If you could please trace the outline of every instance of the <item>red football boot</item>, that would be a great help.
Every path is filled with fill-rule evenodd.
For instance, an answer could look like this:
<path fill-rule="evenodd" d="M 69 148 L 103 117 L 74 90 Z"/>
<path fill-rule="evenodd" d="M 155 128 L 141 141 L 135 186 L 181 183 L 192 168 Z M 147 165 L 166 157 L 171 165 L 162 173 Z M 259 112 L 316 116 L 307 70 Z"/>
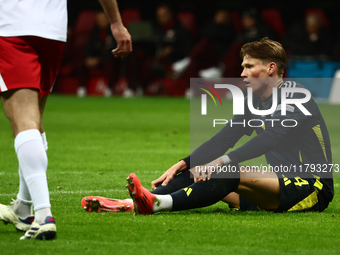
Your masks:
<path fill-rule="evenodd" d="M 142 186 L 139 179 L 138 178 L 134 173 L 132 173 L 127 177 L 128 184 L 126 185 L 129 191 L 130 195 L 134 202 L 134 210 L 136 214 L 153 214 L 153 205 L 156 198 L 156 196 L 143 187 Z"/>
<path fill-rule="evenodd" d="M 129 212 L 133 211 L 134 206 L 132 202 L 126 200 L 114 199 L 97 196 L 87 196 L 82 199 L 81 202 L 82 207 L 88 212 L 100 212 L 102 211 L 114 213 L 119 212 Z"/>

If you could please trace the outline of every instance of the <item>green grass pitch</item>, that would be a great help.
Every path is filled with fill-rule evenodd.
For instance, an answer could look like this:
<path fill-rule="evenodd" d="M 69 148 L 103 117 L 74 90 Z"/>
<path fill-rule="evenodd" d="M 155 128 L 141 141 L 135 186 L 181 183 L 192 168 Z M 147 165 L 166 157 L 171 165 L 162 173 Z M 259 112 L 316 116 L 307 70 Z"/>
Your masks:
<path fill-rule="evenodd" d="M 340 200 L 338 196 L 340 189 L 340 180 L 335 180 L 335 199 L 323 213 L 283 213 L 279 214 L 263 212 L 229 212 L 227 204 L 220 202 L 208 208 L 172 213 L 160 213 L 155 215 L 145 216 L 128 213 L 113 214 L 109 213 L 86 213 L 80 205 L 81 198 L 88 195 L 97 195 L 123 199 L 129 197 L 125 187 L 128 174 L 132 172 L 136 173 L 145 187 L 150 187 L 150 182 L 161 175 L 165 170 L 190 152 L 190 104 L 188 100 L 180 98 L 137 98 L 133 99 L 113 98 L 81 98 L 52 95 L 49 100 L 44 120 L 49 146 L 48 154 L 49 164 L 47 172 L 52 208 L 57 224 L 57 240 L 42 242 L 37 240 L 19 241 L 21 233 L 17 233 L 13 226 L 0 223 L 0 254 L 190 254 L 339 254 Z M 0 203 L 8 205 L 18 192 L 18 167 L 10 125 L 1 109 L 0 120 Z M 340 164 L 340 123 L 339 116 L 340 106 L 319 105 L 328 126 L 332 144 L 333 163 Z M 264 163 L 261 157 L 253 163 Z"/>

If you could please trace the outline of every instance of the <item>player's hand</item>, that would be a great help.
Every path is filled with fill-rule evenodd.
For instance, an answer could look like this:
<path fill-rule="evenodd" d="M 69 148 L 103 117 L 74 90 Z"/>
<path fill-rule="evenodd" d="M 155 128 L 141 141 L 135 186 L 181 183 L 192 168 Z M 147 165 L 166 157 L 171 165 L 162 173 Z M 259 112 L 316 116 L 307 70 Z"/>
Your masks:
<path fill-rule="evenodd" d="M 156 189 L 159 185 L 164 186 L 166 186 L 179 172 L 183 171 L 188 168 L 187 167 L 186 163 L 182 160 L 181 160 L 170 168 L 161 176 L 157 179 L 151 182 L 152 190 Z"/>
<path fill-rule="evenodd" d="M 117 48 L 111 51 L 115 57 L 121 57 L 123 58 L 128 56 L 132 51 L 132 43 L 131 36 L 126 28 L 120 23 L 114 23 L 116 24 L 111 24 L 111 31 L 117 43 Z"/>
<path fill-rule="evenodd" d="M 202 165 L 191 168 L 189 171 L 193 174 L 194 178 L 194 182 L 210 180 L 212 173 L 219 173 L 220 169 L 223 167 L 224 163 L 222 158 L 220 157 L 218 158 L 206 165 Z"/>

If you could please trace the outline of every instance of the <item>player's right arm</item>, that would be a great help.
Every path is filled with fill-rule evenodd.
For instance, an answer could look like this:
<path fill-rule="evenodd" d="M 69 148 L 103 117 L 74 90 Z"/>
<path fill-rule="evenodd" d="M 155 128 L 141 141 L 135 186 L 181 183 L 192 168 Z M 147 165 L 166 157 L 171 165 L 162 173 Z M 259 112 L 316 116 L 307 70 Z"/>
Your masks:
<path fill-rule="evenodd" d="M 180 160 L 179 162 L 175 164 L 171 167 L 161 176 L 157 179 L 151 182 L 152 189 L 154 189 L 160 185 L 162 186 L 166 186 L 178 173 L 184 171 L 188 169 L 188 167 L 185 161 L 184 160 Z"/>
<path fill-rule="evenodd" d="M 204 165 L 220 157 L 236 144 L 244 135 L 250 136 L 255 128 L 245 125 L 241 124 L 234 124 L 236 123 L 247 123 L 249 116 L 248 112 L 244 115 L 235 115 L 232 120 L 232 122 L 228 122 L 226 126 L 221 129 L 217 134 L 207 141 L 202 144 L 196 149 L 191 153 L 189 157 L 183 159 L 187 164 L 189 168 L 191 168 L 200 165 Z"/>
<path fill-rule="evenodd" d="M 201 145 L 187 157 L 183 159 L 171 167 L 161 176 L 157 179 L 151 182 L 153 189 L 160 185 L 165 186 L 180 172 L 187 170 L 196 166 L 203 165 L 209 163 L 213 163 L 216 159 L 220 160 L 219 158 L 228 150 L 233 147 L 238 140 L 244 135 L 249 135 L 253 132 L 253 128 L 248 127 L 244 127 L 241 125 L 230 126 L 230 121 L 226 126 L 219 131 L 216 135 L 209 140 L 205 142 Z M 233 120 L 235 124 L 241 122 L 249 117 L 247 112 L 247 114 L 243 116 L 234 116 Z"/>
<path fill-rule="evenodd" d="M 128 31 L 124 26 L 122 22 L 118 7 L 116 0 L 98 0 L 102 6 L 110 22 L 110 26 L 112 34 L 114 37 L 117 43 L 117 48 L 113 50 L 112 51 L 115 57 L 125 57 L 129 55 L 132 51 L 132 45 L 131 36 Z"/>

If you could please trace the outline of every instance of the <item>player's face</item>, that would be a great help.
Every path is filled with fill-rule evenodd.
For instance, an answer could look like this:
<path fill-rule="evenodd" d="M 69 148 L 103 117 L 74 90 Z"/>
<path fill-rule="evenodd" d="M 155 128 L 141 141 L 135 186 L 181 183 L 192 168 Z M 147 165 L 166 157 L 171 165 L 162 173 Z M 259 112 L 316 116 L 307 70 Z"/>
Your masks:
<path fill-rule="evenodd" d="M 268 65 L 263 64 L 262 60 L 257 59 L 252 57 L 248 55 L 244 56 L 242 64 L 243 70 L 240 77 L 244 78 L 244 82 L 246 83 L 246 87 L 252 87 L 254 95 L 255 94 L 261 94 L 261 91 L 265 89 L 267 87 L 268 79 L 266 79 L 270 77 L 268 71 Z"/>

